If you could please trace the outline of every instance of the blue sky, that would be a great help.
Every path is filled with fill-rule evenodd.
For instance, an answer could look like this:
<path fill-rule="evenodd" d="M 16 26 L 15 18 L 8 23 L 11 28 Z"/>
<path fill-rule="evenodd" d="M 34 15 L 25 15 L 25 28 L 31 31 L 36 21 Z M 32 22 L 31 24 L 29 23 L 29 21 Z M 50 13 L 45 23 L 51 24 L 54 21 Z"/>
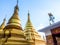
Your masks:
<path fill-rule="evenodd" d="M 18 3 L 19 7 L 19 14 L 21 22 L 22 27 L 24 28 L 27 21 L 27 14 L 29 9 L 31 21 L 36 30 L 38 30 L 49 25 L 49 18 L 48 13 L 50 13 L 50 12 L 54 15 L 55 19 L 55 23 L 56 22 L 60 21 L 60 0 L 19 0 L 19 5 Z M 18 0 L 0 0 L 0 25 L 2 23 L 4 18 L 6 17 L 6 22 L 7 20 L 6 24 L 7 23 L 9 19 L 12 15 L 14 11 L 14 6 L 15 8 L 16 2 Z"/>

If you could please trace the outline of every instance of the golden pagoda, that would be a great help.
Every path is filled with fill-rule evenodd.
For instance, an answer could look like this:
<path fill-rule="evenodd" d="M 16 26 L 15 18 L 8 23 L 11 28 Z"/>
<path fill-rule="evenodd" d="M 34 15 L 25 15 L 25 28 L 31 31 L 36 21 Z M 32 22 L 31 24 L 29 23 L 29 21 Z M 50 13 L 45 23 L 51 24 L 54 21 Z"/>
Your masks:
<path fill-rule="evenodd" d="M 19 9 L 18 6 L 18 1 L 17 4 L 14 9 L 14 12 L 12 16 L 9 20 L 6 26 L 4 24 L 4 22 L 1 27 L 2 28 L 4 28 L 3 30 L 4 34 L 3 32 L 3 37 L 1 41 L 2 41 L 1 44 L 2 45 L 29 45 L 26 39 L 25 38 L 22 27 L 21 28 L 21 24 L 18 14 Z M 3 27 L 5 26 L 5 28 Z"/>
<path fill-rule="evenodd" d="M 3 23 L 1 24 L 1 26 L 0 26 L 0 45 L 42 45 L 43 44 L 44 45 L 46 42 L 44 40 L 41 40 L 41 36 L 39 36 L 39 34 L 36 32 L 30 20 L 30 15 L 28 11 L 28 20 L 26 24 L 26 26 L 24 30 L 22 29 L 21 23 L 18 12 L 19 12 L 19 7 L 18 7 L 18 0 L 17 0 L 17 3 L 16 6 L 15 6 L 13 15 L 11 16 L 11 18 L 9 19 L 8 23 L 5 25 L 6 22 L 6 19 L 4 19 Z M 44 43 L 44 44 L 43 43 Z"/>
<path fill-rule="evenodd" d="M 24 31 L 24 33 L 28 42 L 30 42 L 31 45 L 46 45 L 46 42 L 43 40 L 41 40 L 41 37 L 38 33 L 34 28 L 30 20 L 30 15 L 28 11 L 28 18 Z"/>

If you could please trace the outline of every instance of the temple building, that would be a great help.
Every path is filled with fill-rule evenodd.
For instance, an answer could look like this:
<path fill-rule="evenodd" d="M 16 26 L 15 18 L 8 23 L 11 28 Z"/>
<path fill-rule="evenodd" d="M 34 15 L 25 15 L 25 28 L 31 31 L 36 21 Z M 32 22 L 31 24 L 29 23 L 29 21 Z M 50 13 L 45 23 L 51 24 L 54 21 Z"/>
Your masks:
<path fill-rule="evenodd" d="M 51 25 L 39 30 L 40 32 L 44 32 L 46 36 L 47 44 L 48 45 L 60 45 L 60 21 L 58 22 L 57 22 Z"/>
<path fill-rule="evenodd" d="M 18 0 L 17 1 L 17 3 L 14 9 L 14 13 L 13 14 L 9 20 L 7 24 L 6 23 L 6 19 L 4 18 L 3 22 L 0 27 L 0 45 L 46 45 L 46 41 L 41 39 L 41 37 L 38 33 L 38 31 L 37 33 L 33 26 L 30 20 L 30 15 L 28 11 L 28 18 L 24 31 L 22 28 L 21 24 L 21 20 L 20 20 L 18 12 L 19 12 L 18 1 Z"/>

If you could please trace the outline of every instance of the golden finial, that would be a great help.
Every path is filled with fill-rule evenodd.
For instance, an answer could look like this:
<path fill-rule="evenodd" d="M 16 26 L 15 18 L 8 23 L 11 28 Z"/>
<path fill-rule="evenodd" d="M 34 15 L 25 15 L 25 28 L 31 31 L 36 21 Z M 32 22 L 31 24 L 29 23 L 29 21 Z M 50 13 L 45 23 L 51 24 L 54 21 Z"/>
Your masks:
<path fill-rule="evenodd" d="M 4 19 L 4 23 L 6 20 L 6 16 Z"/>
<path fill-rule="evenodd" d="M 18 4 L 18 0 L 17 1 L 17 6 Z"/>
<path fill-rule="evenodd" d="M 30 21 L 30 14 L 28 9 L 28 21 Z"/>
<path fill-rule="evenodd" d="M 19 11 L 18 4 L 18 0 L 17 1 L 17 3 L 15 7 L 15 11 L 17 8 Z"/>

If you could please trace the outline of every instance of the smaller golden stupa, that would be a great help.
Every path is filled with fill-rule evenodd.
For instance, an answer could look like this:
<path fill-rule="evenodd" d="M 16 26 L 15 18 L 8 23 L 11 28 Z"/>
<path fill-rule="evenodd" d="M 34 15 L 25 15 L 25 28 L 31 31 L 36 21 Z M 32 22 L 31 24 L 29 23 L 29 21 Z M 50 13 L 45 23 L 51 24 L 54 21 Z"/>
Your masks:
<path fill-rule="evenodd" d="M 34 28 L 31 22 L 30 17 L 29 10 L 28 13 L 28 18 L 24 31 L 24 33 L 28 42 L 30 42 L 31 45 L 46 45 L 46 42 L 43 40 L 41 40 L 41 37 L 38 33 Z"/>

